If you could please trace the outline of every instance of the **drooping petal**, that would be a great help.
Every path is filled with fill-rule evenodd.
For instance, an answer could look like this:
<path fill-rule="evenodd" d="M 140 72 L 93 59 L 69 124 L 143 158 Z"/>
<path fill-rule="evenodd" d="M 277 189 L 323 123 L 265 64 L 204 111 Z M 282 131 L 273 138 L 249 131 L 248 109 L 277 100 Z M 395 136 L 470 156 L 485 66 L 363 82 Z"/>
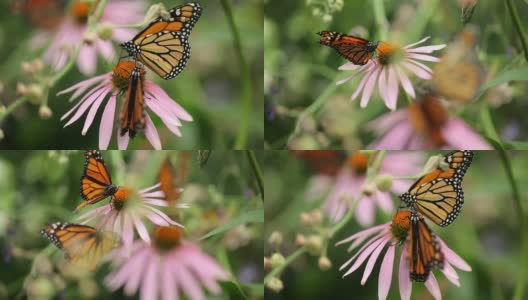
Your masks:
<path fill-rule="evenodd" d="M 380 269 L 378 283 L 378 299 L 383 300 L 387 298 L 390 289 L 392 277 L 393 268 L 395 252 L 395 245 L 389 246 L 387 251 L 382 262 Z"/>
<path fill-rule="evenodd" d="M 384 248 L 387 242 L 391 241 L 387 238 L 388 239 L 384 239 L 382 243 L 380 243 L 370 257 L 366 265 L 364 273 L 361 282 L 363 286 L 370 275 L 373 269 L 375 263 L 381 252 Z"/>
<path fill-rule="evenodd" d="M 425 283 L 426 288 L 428 289 L 431 294 L 435 299 L 436 300 L 441 300 L 442 298 L 440 289 L 437 281 L 433 273 L 431 272 L 426 282 Z"/>
<path fill-rule="evenodd" d="M 408 49 L 414 46 L 422 43 L 426 41 L 431 37 L 429 36 L 426 37 L 415 43 L 407 45 L 404 47 L 402 48 L 407 49 Z"/>
<path fill-rule="evenodd" d="M 467 125 L 464 121 L 460 119 L 455 118 L 448 121 L 441 130 L 442 136 L 450 146 L 457 148 L 463 149 L 484 150 L 491 150 L 492 148 L 480 135 Z"/>
<path fill-rule="evenodd" d="M 99 129 L 99 149 L 104 150 L 108 148 L 112 134 L 113 130 L 113 125 L 115 113 L 116 103 L 116 95 L 112 95 L 107 103 L 103 112 Z"/>
<path fill-rule="evenodd" d="M 405 92 L 413 98 L 415 98 L 416 97 L 414 89 L 411 82 L 409 78 L 405 73 L 400 67 L 396 67 L 396 70 L 403 88 L 404 88 Z"/>
<path fill-rule="evenodd" d="M 402 248 L 402 253 L 400 258 L 399 271 L 399 284 L 400 296 L 402 300 L 410 300 L 412 291 L 412 283 L 410 279 L 409 272 L 409 268 L 407 260 L 407 251 L 408 244 L 404 242 L 404 246 Z"/>

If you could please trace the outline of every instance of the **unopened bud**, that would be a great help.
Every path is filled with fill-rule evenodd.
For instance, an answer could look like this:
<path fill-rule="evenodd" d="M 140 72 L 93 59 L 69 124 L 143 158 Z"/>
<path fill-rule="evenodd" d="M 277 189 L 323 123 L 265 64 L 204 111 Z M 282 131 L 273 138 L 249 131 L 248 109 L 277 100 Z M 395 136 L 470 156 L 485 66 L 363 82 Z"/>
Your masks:
<path fill-rule="evenodd" d="M 301 224 L 306 225 L 311 225 L 311 217 L 309 213 L 306 213 L 304 212 L 300 214 L 300 220 Z"/>
<path fill-rule="evenodd" d="M 97 33 L 98 37 L 102 40 L 108 40 L 112 38 L 113 32 L 113 27 L 112 25 L 107 23 L 102 23 L 104 24 L 99 24 L 97 27 Z"/>
<path fill-rule="evenodd" d="M 328 257 L 324 256 L 321 256 L 318 261 L 319 268 L 323 271 L 329 270 L 332 266 L 332 264 Z"/>
<path fill-rule="evenodd" d="M 305 245 L 306 248 L 309 253 L 315 256 L 317 256 L 321 254 L 323 242 L 322 238 L 318 235 L 312 235 L 307 238 Z"/>
<path fill-rule="evenodd" d="M 52 115 L 52 110 L 46 105 L 42 105 L 44 106 L 40 106 L 39 111 L 39 116 L 43 119 L 49 119 Z"/>
<path fill-rule="evenodd" d="M 376 185 L 374 183 L 370 182 L 371 183 L 366 184 L 363 189 L 363 193 L 367 196 L 369 196 L 373 195 L 376 190 Z"/>
<path fill-rule="evenodd" d="M 283 240 L 283 238 L 282 233 L 281 233 L 278 231 L 273 231 L 268 240 L 269 244 L 270 244 L 277 247 L 281 245 Z"/>
<path fill-rule="evenodd" d="M 0 140 L 3 140 L 4 136 L 4 132 L 1 128 L 0 130 Z"/>
<path fill-rule="evenodd" d="M 296 237 L 295 241 L 296 245 L 300 246 L 304 246 L 306 242 L 306 240 L 305 236 L 301 234 L 297 234 Z"/>
<path fill-rule="evenodd" d="M 272 268 L 275 268 L 281 265 L 285 262 L 285 259 L 282 254 L 278 253 L 273 253 L 270 259 L 270 263 Z"/>
<path fill-rule="evenodd" d="M 22 96 L 26 94 L 27 90 L 27 86 L 23 83 L 21 82 L 17 82 L 16 87 L 16 91 L 17 95 L 18 95 Z"/>
<path fill-rule="evenodd" d="M 272 268 L 272 266 L 269 258 L 265 257 L 264 258 L 264 269 L 267 270 L 271 270 Z"/>
<path fill-rule="evenodd" d="M 376 185 L 380 191 L 384 192 L 388 192 L 390 191 L 392 186 L 393 178 L 391 175 L 386 174 L 382 174 L 382 175 L 377 176 L 375 180 Z"/>
<path fill-rule="evenodd" d="M 30 102 L 36 105 L 38 105 L 42 103 L 44 96 L 44 92 L 42 86 L 38 84 L 31 84 L 27 86 L 26 94 Z"/>
<path fill-rule="evenodd" d="M 282 282 L 279 278 L 273 277 L 266 283 L 266 287 L 271 290 L 277 293 L 280 292 L 283 288 L 284 287 Z"/>
<path fill-rule="evenodd" d="M 83 43 L 84 43 L 88 45 L 92 45 L 95 41 L 97 38 L 97 34 L 92 31 L 88 31 L 87 33 L 86 31 L 83 37 Z"/>
<path fill-rule="evenodd" d="M 313 225 L 314 224 L 320 224 L 322 222 L 323 216 L 323 215 L 320 209 L 315 209 L 310 213 Z"/>

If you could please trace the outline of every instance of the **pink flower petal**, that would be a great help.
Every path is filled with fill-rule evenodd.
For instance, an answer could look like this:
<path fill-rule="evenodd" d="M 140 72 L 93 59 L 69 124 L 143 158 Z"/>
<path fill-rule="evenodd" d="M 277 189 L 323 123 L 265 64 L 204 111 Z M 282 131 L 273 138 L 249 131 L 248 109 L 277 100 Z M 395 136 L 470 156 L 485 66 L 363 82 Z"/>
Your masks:
<path fill-rule="evenodd" d="M 136 270 L 144 270 L 145 266 L 149 263 L 150 259 L 150 255 L 149 247 L 146 245 L 133 255 L 132 259 L 126 260 L 124 265 L 120 267 L 120 271 L 124 269 L 127 273 L 123 275 L 127 278 L 121 285 L 124 283 L 124 290 L 125 294 L 131 296 L 136 293 L 145 274 L 144 272 L 139 272 Z"/>
<path fill-rule="evenodd" d="M 440 60 L 441 59 L 433 56 L 422 54 L 411 53 L 407 55 L 408 58 L 421 60 L 426 61 L 439 62 Z"/>
<path fill-rule="evenodd" d="M 405 73 L 400 67 L 396 67 L 396 70 L 403 88 L 404 88 L 405 92 L 413 98 L 415 98 L 416 97 L 414 89 L 412 84 L 409 78 Z"/>
<path fill-rule="evenodd" d="M 372 271 L 377 259 L 384 248 L 387 242 L 389 242 L 389 239 L 384 239 L 384 240 L 375 250 L 370 257 L 366 265 L 364 273 L 361 281 L 361 285 L 364 285 L 366 281 L 370 275 Z"/>
<path fill-rule="evenodd" d="M 167 95 L 165 91 L 162 88 L 147 80 L 146 80 L 145 84 L 146 88 L 146 91 L 161 102 L 163 106 L 167 107 L 167 109 L 172 111 L 177 117 L 185 121 L 191 121 L 193 120 L 192 116 L 175 101 Z"/>
<path fill-rule="evenodd" d="M 88 98 L 104 89 L 110 89 L 111 87 L 105 82 L 101 82 L 101 83 L 87 93 L 67 112 L 62 116 L 60 120 L 62 121 L 65 119 L 72 113 L 78 109 L 78 107 L 85 103 Z"/>
<path fill-rule="evenodd" d="M 392 277 L 393 267 L 395 252 L 395 245 L 390 245 L 385 255 L 380 268 L 378 283 L 378 299 L 383 300 L 387 298 L 390 289 Z"/>
<path fill-rule="evenodd" d="M 86 80 L 80 82 L 72 86 L 57 93 L 56 95 L 60 95 L 71 92 L 71 91 L 75 90 L 79 90 L 81 91 L 79 95 L 95 83 L 102 80 L 107 79 L 107 77 L 112 74 L 110 73 L 104 73 L 106 74 L 99 75 Z M 76 98 L 74 97 L 72 96 L 72 98 Z"/>
<path fill-rule="evenodd" d="M 355 262 L 350 269 L 342 276 L 344 277 L 348 275 L 358 269 L 363 263 L 372 253 L 379 245 L 386 242 L 387 238 L 385 237 L 386 238 L 381 238 L 374 242 L 361 253 Z"/>
<path fill-rule="evenodd" d="M 385 101 L 386 106 L 392 111 L 396 110 L 396 106 L 398 98 L 398 89 L 399 91 L 396 75 L 393 67 L 389 67 L 388 71 L 387 98 L 384 99 Z"/>
<path fill-rule="evenodd" d="M 363 90 L 371 75 L 370 69 L 365 69 L 365 75 L 361 80 L 355 92 L 352 94 L 351 99 L 351 100 L 355 100 Z"/>
<path fill-rule="evenodd" d="M 205 297 L 201 288 L 192 275 L 189 271 L 184 268 L 173 268 L 174 276 L 178 278 L 179 284 L 178 282 L 179 287 L 183 290 L 190 300 L 205 300 Z"/>
<path fill-rule="evenodd" d="M 111 42 L 109 41 L 97 40 L 96 43 L 97 50 L 100 52 L 103 57 L 107 62 L 115 60 L 115 58 L 116 54 Z"/>
<path fill-rule="evenodd" d="M 403 121 L 406 121 L 408 117 L 408 112 L 404 109 L 400 109 L 402 110 L 392 111 L 382 115 L 367 123 L 366 128 L 379 134 L 384 133 L 392 128 L 397 124 Z"/>
<path fill-rule="evenodd" d="M 406 52 L 411 53 L 431 53 L 434 51 L 442 49 L 446 47 L 446 45 L 444 44 L 440 44 L 438 45 L 424 46 L 416 48 L 406 50 Z"/>
<path fill-rule="evenodd" d="M 335 244 L 336 246 L 353 241 L 353 240 L 360 239 L 366 237 L 367 237 L 380 230 L 387 227 L 387 225 L 385 224 L 381 224 L 361 231 L 345 239 L 340 241 Z"/>
<path fill-rule="evenodd" d="M 91 106 L 100 98 L 104 98 L 109 91 L 109 89 L 107 88 L 102 88 L 102 89 L 92 95 L 86 99 L 86 101 L 82 104 L 74 115 L 64 126 L 65 127 L 69 126 L 70 125 L 74 122 L 78 120 L 85 112 Z"/>
<path fill-rule="evenodd" d="M 440 241 L 442 251 L 447 261 L 459 269 L 465 271 L 469 272 L 473 269 L 464 260 L 448 247 L 446 243 L 441 239 L 437 239 Z"/>
<path fill-rule="evenodd" d="M 454 148 L 468 149 L 481 150 L 491 150 L 492 148 L 485 140 L 480 137 L 480 135 L 467 125 L 463 120 L 454 118 L 448 121 L 441 130 L 443 136 L 448 145 Z"/>
<path fill-rule="evenodd" d="M 414 135 L 414 131 L 412 127 L 408 122 L 402 122 L 397 124 L 390 130 L 385 133 L 382 137 L 378 139 L 373 143 L 376 149 L 393 150 L 406 150 L 407 141 Z"/>
<path fill-rule="evenodd" d="M 388 68 L 381 68 L 380 77 L 379 75 L 378 84 L 379 92 L 382 99 L 386 99 L 387 97 L 388 90 L 387 89 L 387 82 L 386 69 Z"/>
<path fill-rule="evenodd" d="M 408 45 L 404 47 L 404 49 L 408 49 L 414 46 L 422 43 L 426 41 L 431 37 L 429 36 L 426 37 L 415 43 L 411 44 Z"/>
<path fill-rule="evenodd" d="M 440 289 L 438 285 L 438 283 L 432 271 L 426 282 L 425 283 L 426 288 L 427 288 L 433 297 L 437 300 L 441 300 L 442 298 Z"/>
<path fill-rule="evenodd" d="M 403 62 L 402 64 L 408 69 L 412 72 L 418 77 L 425 80 L 429 80 L 432 78 L 431 74 L 430 74 L 422 69 L 412 64 L 407 62 Z"/>
<path fill-rule="evenodd" d="M 444 268 L 441 270 L 444 274 L 448 280 L 458 287 L 460 287 L 460 284 L 458 275 L 456 271 L 448 262 L 444 262 Z"/>
<path fill-rule="evenodd" d="M 384 212 L 388 214 L 392 212 L 394 208 L 391 197 L 390 197 L 389 193 L 385 192 L 381 192 L 380 190 L 376 190 L 373 196 L 371 199 L 375 200 L 378 205 Z"/>
<path fill-rule="evenodd" d="M 81 49 L 77 58 L 77 65 L 80 71 L 85 75 L 89 75 L 94 74 L 97 63 L 96 52 L 96 48 L 92 45 L 83 45 Z"/>
<path fill-rule="evenodd" d="M 344 269 L 351 263 L 355 261 L 357 257 L 361 255 L 364 251 L 376 242 L 380 241 L 382 239 L 388 238 L 387 237 L 389 233 L 388 230 L 386 230 L 382 232 L 369 239 L 366 243 L 364 243 L 358 251 L 348 260 L 343 264 L 341 265 L 339 269 L 340 271 Z M 350 246 L 348 250 L 347 248 L 347 251 L 351 251 Z"/>
<path fill-rule="evenodd" d="M 359 200 L 359 201 L 356 207 L 356 209 L 354 213 L 357 221 L 362 227 L 367 227 L 371 226 L 374 222 L 375 216 L 375 206 L 373 200 L 369 197 L 366 196 Z"/>
<path fill-rule="evenodd" d="M 342 65 L 337 69 L 342 70 L 349 70 L 347 71 L 355 70 L 362 67 L 361 65 L 356 65 L 351 62 L 348 62 Z"/>
<path fill-rule="evenodd" d="M 120 133 L 120 129 L 118 127 L 117 129 L 118 147 L 119 150 L 126 150 L 130 139 L 128 134 L 121 135 Z"/>
<path fill-rule="evenodd" d="M 400 296 L 402 300 L 410 300 L 412 291 L 412 283 L 410 279 L 409 272 L 409 268 L 407 260 L 407 256 L 408 249 L 407 251 L 408 244 L 404 243 L 401 254 L 399 268 L 399 284 Z"/>
<path fill-rule="evenodd" d="M 177 279 L 174 275 L 171 269 L 175 266 L 175 263 L 169 260 L 170 256 L 166 256 L 165 261 L 161 266 L 162 270 L 161 279 L 162 277 L 161 284 L 162 291 L 161 295 L 163 300 L 168 300 L 179 299 L 178 295 L 177 286 L 175 283 Z"/>
<path fill-rule="evenodd" d="M 87 115 L 82 131 L 82 135 L 84 136 L 90 127 L 101 104 L 105 99 L 106 97 L 106 92 L 104 97 L 99 97 L 94 103 L 91 107 Z"/>
<path fill-rule="evenodd" d="M 132 222 L 133 222 L 136 228 L 138 233 L 142 240 L 149 243 L 150 241 L 150 237 L 147 230 L 144 225 L 142 221 L 136 216 L 135 215 L 131 215 Z"/>
<path fill-rule="evenodd" d="M 112 95 L 107 103 L 103 112 L 99 129 L 99 149 L 104 150 L 108 148 L 112 134 L 113 130 L 113 123 L 115 114 L 116 102 L 116 95 Z"/>
<path fill-rule="evenodd" d="M 162 148 L 160 139 L 158 133 L 154 124 L 150 118 L 148 114 L 145 114 L 145 135 L 147 139 L 156 151 L 157 150 L 161 150 Z"/>
<path fill-rule="evenodd" d="M 146 262 L 146 266 L 144 269 L 143 280 L 140 291 L 140 298 L 143 299 L 153 299 L 151 300 L 157 299 L 158 291 L 158 285 L 159 279 L 157 275 L 158 273 L 158 260 L 159 258 L 155 256 L 151 256 L 149 260 Z M 134 270 L 137 272 L 138 270 Z"/>
<path fill-rule="evenodd" d="M 376 68 L 371 71 L 371 75 L 369 77 L 368 81 L 365 86 L 361 100 L 360 105 L 362 108 L 366 107 L 369 101 L 376 82 L 378 80 L 378 76 L 381 68 Z"/>

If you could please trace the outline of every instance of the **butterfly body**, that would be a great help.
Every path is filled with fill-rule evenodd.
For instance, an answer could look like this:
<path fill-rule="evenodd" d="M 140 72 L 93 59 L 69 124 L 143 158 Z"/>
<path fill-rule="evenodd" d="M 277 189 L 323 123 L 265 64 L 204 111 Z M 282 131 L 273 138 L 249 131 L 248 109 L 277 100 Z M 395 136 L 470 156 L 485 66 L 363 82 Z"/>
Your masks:
<path fill-rule="evenodd" d="M 464 176 L 472 161 L 473 155 L 472 151 L 464 150 L 466 151 L 454 151 L 445 155 L 440 162 L 438 167 L 420 178 L 413 184 L 409 190 L 400 196 L 401 200 L 413 211 L 417 211 L 438 225 L 444 227 L 452 223 L 458 216 L 464 201 L 464 194 L 461 184 Z"/>
<path fill-rule="evenodd" d="M 128 133 L 130 138 L 135 138 L 137 131 L 142 131 L 145 127 L 144 86 L 144 70 L 138 63 L 134 67 L 133 71 L 131 73 L 129 82 L 124 96 L 124 100 L 120 115 L 120 120 L 121 126 L 120 135 L 123 136 Z"/>
<path fill-rule="evenodd" d="M 162 78 L 169 79 L 176 77 L 182 71 L 190 57 L 190 49 L 188 38 L 192 29 L 201 15 L 202 9 L 198 3 L 190 2 L 169 10 L 169 18 L 166 20 L 160 17 L 151 22 L 144 30 L 139 33 L 131 40 L 120 45 L 125 49 L 134 60 L 139 60 Z"/>
<path fill-rule="evenodd" d="M 333 31 L 322 31 L 317 34 L 321 36 L 320 40 L 320 44 L 333 48 L 341 56 L 347 59 L 351 62 L 357 65 L 365 65 L 373 56 L 378 46 L 378 42 L 372 42 L 365 39 Z"/>

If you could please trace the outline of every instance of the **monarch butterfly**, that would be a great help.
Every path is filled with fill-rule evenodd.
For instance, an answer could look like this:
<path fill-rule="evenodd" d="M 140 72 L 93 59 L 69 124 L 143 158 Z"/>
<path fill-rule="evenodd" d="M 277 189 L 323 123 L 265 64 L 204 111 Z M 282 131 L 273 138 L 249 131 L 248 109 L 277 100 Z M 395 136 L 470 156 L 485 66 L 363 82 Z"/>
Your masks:
<path fill-rule="evenodd" d="M 112 196 L 112 198 L 125 199 L 128 195 L 128 189 L 122 187 L 118 187 L 112 184 L 112 181 L 100 152 L 96 150 L 85 150 L 85 156 L 84 171 L 81 180 L 80 192 L 83 199 L 85 201 L 76 207 L 75 211 L 77 211 L 89 204 L 96 203 L 108 197 Z"/>
<path fill-rule="evenodd" d="M 119 245 L 120 241 L 113 233 L 97 231 L 95 228 L 85 225 L 58 222 L 48 225 L 39 232 L 60 249 L 65 252 L 66 259 L 77 266 L 88 268 L 93 270 L 101 260 L 103 256 Z"/>
<path fill-rule="evenodd" d="M 365 65 L 373 56 L 378 46 L 378 42 L 374 43 L 359 37 L 352 36 L 337 32 L 331 31 L 322 31 L 316 34 L 321 35 L 320 44 L 334 48 L 339 55 L 344 57 L 354 64 L 359 65 Z"/>
<path fill-rule="evenodd" d="M 160 169 L 158 177 L 160 184 L 160 189 L 165 193 L 165 198 L 168 202 L 175 201 L 178 199 L 182 191 L 182 189 L 176 187 L 174 183 L 175 177 L 175 172 L 173 166 L 168 158 L 163 161 Z"/>
<path fill-rule="evenodd" d="M 419 212 L 438 225 L 444 227 L 452 223 L 459 214 L 464 201 L 464 196 L 461 184 L 463 178 L 473 159 L 473 152 L 468 150 L 457 150 L 449 153 L 443 156 L 437 168 L 436 168 L 420 178 L 410 187 L 409 191 L 400 196 L 403 202 L 414 211 Z"/>
<path fill-rule="evenodd" d="M 426 281 L 433 267 L 443 268 L 444 262 L 444 256 L 440 249 L 440 245 L 434 233 L 429 228 L 425 222 L 424 218 L 418 215 L 418 212 L 406 211 L 398 211 L 393 217 L 391 227 L 391 231 L 393 236 L 402 243 L 408 241 L 407 250 L 407 256 L 410 266 L 410 279 L 414 281 L 422 282 Z"/>
<path fill-rule="evenodd" d="M 128 132 L 130 138 L 134 138 L 136 136 L 136 132 L 145 128 L 145 120 L 144 113 L 145 115 L 144 98 L 144 78 L 145 70 L 138 62 L 133 68 L 124 97 L 123 105 L 120 114 L 120 120 L 121 126 L 120 135 L 123 136 Z"/>
<path fill-rule="evenodd" d="M 149 68 L 161 77 L 165 79 L 171 79 L 178 75 L 184 68 L 190 56 L 190 49 L 188 38 L 193 27 L 201 15 L 202 9 L 198 3 L 192 2 L 172 8 L 169 12 L 170 16 L 168 20 L 165 20 L 161 17 L 157 18 L 131 40 L 120 45 L 123 48 L 136 60 L 143 62 Z"/>
<path fill-rule="evenodd" d="M 435 234 L 430 229 L 425 222 L 424 218 L 419 216 L 416 212 L 408 212 L 411 220 L 411 227 L 409 233 L 408 255 L 410 267 L 410 279 L 413 281 L 422 282 L 426 281 L 432 268 L 434 267 L 442 269 L 444 265 L 444 256 L 440 249 L 440 245 Z"/>

